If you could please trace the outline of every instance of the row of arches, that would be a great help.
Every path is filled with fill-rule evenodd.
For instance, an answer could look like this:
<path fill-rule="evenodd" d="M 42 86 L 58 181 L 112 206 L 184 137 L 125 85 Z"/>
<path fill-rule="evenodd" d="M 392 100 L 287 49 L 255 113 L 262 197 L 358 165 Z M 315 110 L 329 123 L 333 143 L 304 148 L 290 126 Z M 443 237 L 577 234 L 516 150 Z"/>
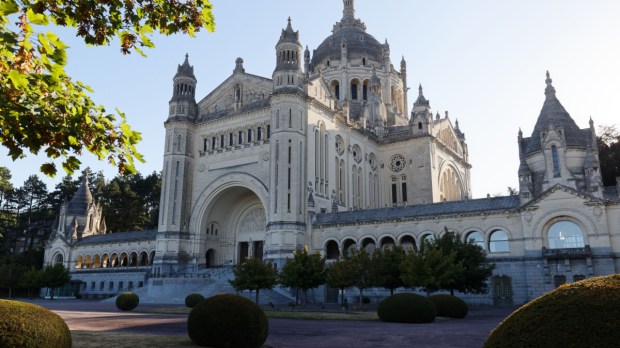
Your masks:
<path fill-rule="evenodd" d="M 372 253 L 375 248 L 384 248 L 399 245 L 406 250 L 416 252 L 419 246 L 426 240 L 433 240 L 437 234 L 428 231 L 420 233 L 417 237 L 411 233 L 405 233 L 398 237 L 394 235 L 387 235 L 377 238 L 369 236 L 358 239 L 351 237 L 346 237 L 341 240 L 330 239 L 325 242 L 323 249 L 327 259 L 336 259 L 342 256 L 346 257 L 353 248 L 363 248 Z M 564 249 L 585 248 L 585 242 L 583 230 L 578 224 L 567 217 L 560 217 L 552 222 L 546 231 L 546 244 L 549 249 Z M 485 232 L 480 229 L 471 229 L 462 234 L 463 241 L 480 246 L 484 250 L 489 253 L 510 253 L 510 243 L 511 239 L 509 230 L 502 227 L 496 227 Z"/>
<path fill-rule="evenodd" d="M 370 80 L 368 79 L 360 80 L 356 78 L 352 78 L 348 86 L 349 90 L 349 95 L 343 95 L 341 89 L 341 85 L 339 80 L 335 79 L 330 82 L 330 89 L 337 100 L 343 100 L 345 97 L 352 101 L 367 101 L 368 99 L 370 89 Z M 403 114 L 404 112 L 404 93 L 402 88 L 395 85 L 392 85 L 390 89 L 390 102 L 396 113 Z M 372 92 L 380 94 L 380 88 L 373 88 Z"/>
<path fill-rule="evenodd" d="M 149 253 L 143 251 L 139 253 L 137 252 L 107 253 L 90 255 L 92 254 L 81 254 L 76 257 L 74 268 L 77 269 L 92 269 L 105 268 L 128 267 L 143 267 L 152 265 L 155 256 L 155 252 L 154 250 Z"/>

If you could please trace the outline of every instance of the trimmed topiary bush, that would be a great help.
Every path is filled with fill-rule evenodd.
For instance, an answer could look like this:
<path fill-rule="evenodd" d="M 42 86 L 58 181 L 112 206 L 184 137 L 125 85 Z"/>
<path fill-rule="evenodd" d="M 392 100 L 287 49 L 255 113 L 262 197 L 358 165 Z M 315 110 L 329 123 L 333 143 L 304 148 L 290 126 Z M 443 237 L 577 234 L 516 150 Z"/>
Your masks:
<path fill-rule="evenodd" d="M 436 294 L 428 297 L 428 299 L 432 301 L 436 308 L 437 312 L 437 316 L 441 317 L 458 318 L 458 319 L 466 317 L 468 312 L 468 307 L 466 303 L 460 298 L 447 294 Z"/>
<path fill-rule="evenodd" d="M 138 306 L 139 302 L 139 296 L 132 292 L 126 292 L 117 296 L 116 301 L 116 305 L 118 309 L 125 311 L 130 311 L 134 309 Z"/>
<path fill-rule="evenodd" d="M 194 308 L 197 304 L 204 300 L 205 298 L 203 295 L 195 293 L 194 293 L 186 296 L 185 301 L 185 305 L 190 308 Z"/>
<path fill-rule="evenodd" d="M 4 300 L 0 300 L 0 347 L 49 347 L 70 348 L 72 345 L 71 333 L 68 327 L 61 317 L 47 309 L 33 304 L 15 301 Z"/>
<path fill-rule="evenodd" d="M 188 333 L 191 340 L 198 345 L 214 347 L 261 347 L 266 340 L 268 333 L 268 324 L 267 317 L 258 305 L 246 298 L 231 294 L 221 294 L 206 299 L 191 310 L 188 319 Z"/>
<path fill-rule="evenodd" d="M 618 347 L 620 340 L 620 331 L 618 327 L 620 320 L 620 274 L 598 277 L 563 285 L 556 289 L 535 299 L 514 312 L 492 331 L 484 346 L 485 348 L 504 347 Z"/>
<path fill-rule="evenodd" d="M 410 293 L 401 293 L 387 297 L 378 304 L 377 313 L 381 321 L 387 322 L 408 323 L 429 323 L 435 320 L 436 314 L 436 310 L 434 304 L 426 297 Z"/>

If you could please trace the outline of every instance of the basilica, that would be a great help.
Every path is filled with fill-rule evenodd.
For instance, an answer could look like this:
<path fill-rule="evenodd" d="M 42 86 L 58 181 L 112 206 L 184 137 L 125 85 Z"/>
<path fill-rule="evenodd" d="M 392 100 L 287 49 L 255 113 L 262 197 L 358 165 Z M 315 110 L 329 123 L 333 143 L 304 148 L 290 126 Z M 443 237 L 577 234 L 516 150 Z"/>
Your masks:
<path fill-rule="evenodd" d="M 517 195 L 472 199 L 469 154 L 465 135 L 456 120 L 433 111 L 421 85 L 417 87 L 417 99 L 408 101 L 407 63 L 403 58 L 397 66 L 392 63 L 390 46 L 375 39 L 355 13 L 354 0 L 345 0 L 341 19 L 333 25 L 332 32 L 315 50 L 305 49 L 290 19 L 276 40 L 273 76 L 263 77 L 246 72 L 241 57 L 234 62 L 232 74 L 207 95 L 197 99 L 194 69 L 187 55 L 173 77 L 172 95 L 165 119 L 161 198 L 158 231 L 106 234 L 105 222 L 85 183 L 62 211 L 59 224 L 46 246 L 45 263 L 65 263 L 74 280 L 80 281 L 82 296 L 105 297 L 130 289 L 139 293 L 142 301 L 179 301 L 190 291 L 210 294 L 232 290 L 226 281 L 232 277 L 231 267 L 250 257 L 271 260 L 278 269 L 295 250 L 305 247 L 332 260 L 345 256 L 354 248 L 372 249 L 400 245 L 414 253 L 425 238 L 434 238 L 446 229 L 460 233 L 465 240 L 480 245 L 496 266 L 488 294 L 465 297 L 472 303 L 520 304 L 567 282 L 620 271 L 620 187 L 602 187 L 594 122 L 581 129 L 560 103 L 549 73 L 541 86 L 545 99 L 531 135 L 518 131 L 519 152 L 514 154 L 519 185 Z M 315 290 L 316 301 L 336 302 L 331 288 Z M 273 299 L 291 297 L 286 289 L 274 289 Z M 377 300 L 386 294 L 376 291 Z"/>

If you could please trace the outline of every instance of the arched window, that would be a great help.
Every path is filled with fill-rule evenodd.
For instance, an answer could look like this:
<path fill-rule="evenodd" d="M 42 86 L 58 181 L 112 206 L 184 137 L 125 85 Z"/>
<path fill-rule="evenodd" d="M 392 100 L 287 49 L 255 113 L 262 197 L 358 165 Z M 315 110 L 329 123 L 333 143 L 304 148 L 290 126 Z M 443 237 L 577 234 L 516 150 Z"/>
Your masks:
<path fill-rule="evenodd" d="M 351 239 L 347 239 L 343 244 L 343 255 L 345 258 L 351 255 L 352 250 L 357 248 L 357 243 L 353 240 Z"/>
<path fill-rule="evenodd" d="M 353 100 L 357 100 L 358 98 L 358 84 L 359 84 L 357 80 L 353 80 L 351 83 L 351 99 Z"/>
<path fill-rule="evenodd" d="M 78 255 L 76 260 L 75 267 L 77 269 L 81 269 L 83 266 L 83 257 L 82 255 Z"/>
<path fill-rule="evenodd" d="M 337 243 L 335 241 L 331 240 L 327 242 L 325 247 L 326 259 L 330 260 L 334 260 L 339 258 L 340 254 L 339 248 Z"/>
<path fill-rule="evenodd" d="M 63 263 L 64 261 L 64 259 L 63 254 L 59 253 L 55 255 L 53 259 L 53 263 L 56 264 Z"/>
<path fill-rule="evenodd" d="M 506 232 L 502 230 L 496 230 L 491 233 L 490 237 L 489 246 L 489 251 L 492 253 L 509 252 L 508 236 Z"/>
<path fill-rule="evenodd" d="M 482 233 L 478 231 L 474 231 L 467 234 L 466 241 L 467 243 L 477 245 L 481 247 L 484 251 L 486 249 L 485 246 L 484 238 Z"/>
<path fill-rule="evenodd" d="M 552 145 L 551 148 L 553 165 L 554 175 L 554 177 L 560 177 L 559 161 L 557 147 L 554 145 Z"/>
<path fill-rule="evenodd" d="M 585 247 L 583 233 L 580 227 L 573 222 L 566 220 L 555 222 L 550 228 L 548 234 L 549 249 L 577 248 L 581 248 Z"/>
<path fill-rule="evenodd" d="M 421 244 L 428 243 L 429 243 L 435 240 L 435 236 L 434 235 L 429 233 L 430 234 L 425 234 L 421 239 Z"/>
<path fill-rule="evenodd" d="M 416 252 L 417 250 L 415 242 L 415 240 L 412 236 L 406 235 L 401 238 L 400 242 L 400 246 L 407 252 Z"/>

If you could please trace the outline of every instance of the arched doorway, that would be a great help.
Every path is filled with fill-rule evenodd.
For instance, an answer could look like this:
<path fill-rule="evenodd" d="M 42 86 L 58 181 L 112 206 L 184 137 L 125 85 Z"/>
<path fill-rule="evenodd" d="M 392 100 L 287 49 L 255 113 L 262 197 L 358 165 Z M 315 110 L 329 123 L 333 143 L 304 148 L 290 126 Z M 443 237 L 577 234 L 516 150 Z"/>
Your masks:
<path fill-rule="evenodd" d="M 214 249 L 209 249 L 206 254 L 206 268 L 211 268 L 215 266 L 215 253 L 216 253 Z"/>
<path fill-rule="evenodd" d="M 213 267 L 223 265 L 231 265 L 241 263 L 249 257 L 263 259 L 266 236 L 266 214 L 264 206 L 258 195 L 249 188 L 241 186 L 233 186 L 224 189 L 213 195 L 205 205 L 205 211 L 202 217 L 200 243 L 199 249 L 201 257 L 205 257 L 204 261 L 205 267 Z"/>

